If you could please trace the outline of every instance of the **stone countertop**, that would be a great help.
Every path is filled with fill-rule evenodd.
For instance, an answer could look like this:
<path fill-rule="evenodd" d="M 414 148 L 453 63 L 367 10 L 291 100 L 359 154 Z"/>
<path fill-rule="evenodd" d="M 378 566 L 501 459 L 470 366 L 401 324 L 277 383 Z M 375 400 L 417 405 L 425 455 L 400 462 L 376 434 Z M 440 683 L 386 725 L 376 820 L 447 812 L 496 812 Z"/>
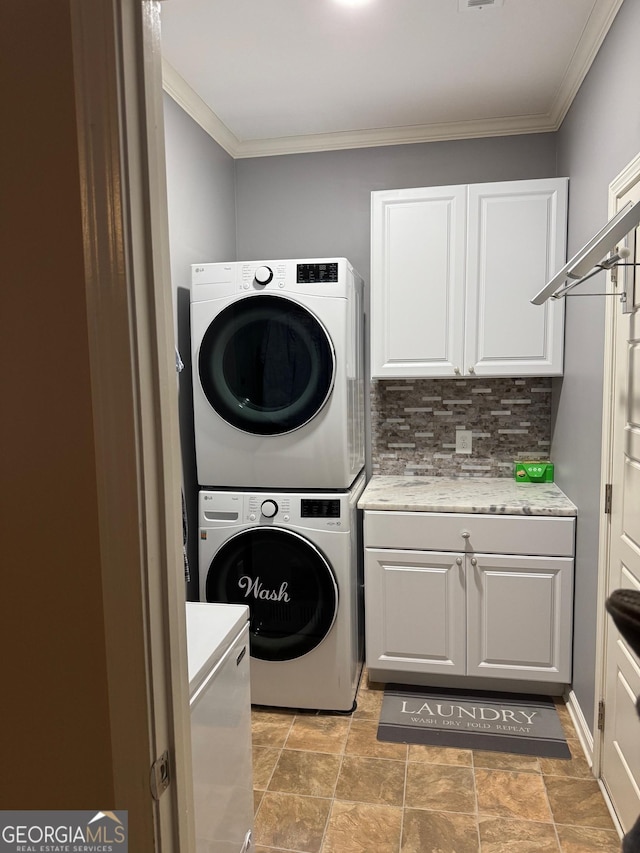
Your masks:
<path fill-rule="evenodd" d="M 358 503 L 360 509 L 369 510 L 476 513 L 503 515 L 549 516 L 577 516 L 577 508 L 554 483 L 518 483 L 508 478 L 459 478 L 412 476 L 391 476 L 375 475 L 369 482 Z"/>

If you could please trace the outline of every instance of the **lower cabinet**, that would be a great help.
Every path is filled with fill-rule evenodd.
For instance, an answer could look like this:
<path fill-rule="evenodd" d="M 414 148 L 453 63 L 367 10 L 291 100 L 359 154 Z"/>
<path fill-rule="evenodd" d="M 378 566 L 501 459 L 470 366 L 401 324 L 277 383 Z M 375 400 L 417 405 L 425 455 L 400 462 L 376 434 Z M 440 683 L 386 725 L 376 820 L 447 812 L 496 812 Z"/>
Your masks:
<path fill-rule="evenodd" d="M 455 675 L 466 675 L 466 609 L 463 556 L 449 553 L 399 550 L 381 550 L 366 548 L 365 553 L 365 611 L 367 666 L 406 672 L 444 672 Z"/>
<path fill-rule="evenodd" d="M 435 521 L 437 513 L 365 513 L 365 586 L 367 667 L 379 680 L 401 680 L 404 675 L 435 674 L 535 682 L 570 683 L 571 677 L 574 519 L 544 518 L 496 517 L 446 514 L 445 529 Z M 491 538 L 512 546 L 508 554 L 474 550 L 474 539 L 486 546 Z M 423 550 L 425 539 L 448 548 L 458 544 L 456 537 L 464 544 L 459 550 Z M 536 544 L 538 555 L 512 553 L 527 549 Z"/>

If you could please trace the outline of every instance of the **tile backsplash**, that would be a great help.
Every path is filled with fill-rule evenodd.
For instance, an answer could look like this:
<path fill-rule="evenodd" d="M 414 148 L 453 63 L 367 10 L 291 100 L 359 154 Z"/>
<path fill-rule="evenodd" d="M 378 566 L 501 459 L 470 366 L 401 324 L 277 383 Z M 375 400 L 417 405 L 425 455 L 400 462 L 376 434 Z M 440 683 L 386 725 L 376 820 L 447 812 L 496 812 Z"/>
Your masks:
<path fill-rule="evenodd" d="M 513 460 L 548 459 L 551 428 L 551 378 L 533 378 L 519 379 L 433 379 L 375 380 L 371 386 L 372 458 L 374 474 L 448 476 L 512 476 Z M 456 429 L 472 430 L 472 454 L 456 454 Z"/>

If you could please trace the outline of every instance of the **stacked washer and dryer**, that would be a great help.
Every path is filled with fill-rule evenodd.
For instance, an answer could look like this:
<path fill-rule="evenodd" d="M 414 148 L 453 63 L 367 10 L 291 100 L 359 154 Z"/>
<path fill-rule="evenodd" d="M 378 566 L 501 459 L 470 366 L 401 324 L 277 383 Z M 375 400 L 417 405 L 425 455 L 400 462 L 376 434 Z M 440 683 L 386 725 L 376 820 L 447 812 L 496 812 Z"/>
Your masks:
<path fill-rule="evenodd" d="M 199 264 L 192 266 L 191 322 L 195 445 L 199 492 L 199 584 L 201 601 L 248 604 L 250 612 L 251 694 L 253 704 L 294 708 L 348 711 L 353 708 L 363 660 L 363 622 L 361 518 L 356 506 L 365 484 L 364 459 L 363 281 L 345 258 Z"/>

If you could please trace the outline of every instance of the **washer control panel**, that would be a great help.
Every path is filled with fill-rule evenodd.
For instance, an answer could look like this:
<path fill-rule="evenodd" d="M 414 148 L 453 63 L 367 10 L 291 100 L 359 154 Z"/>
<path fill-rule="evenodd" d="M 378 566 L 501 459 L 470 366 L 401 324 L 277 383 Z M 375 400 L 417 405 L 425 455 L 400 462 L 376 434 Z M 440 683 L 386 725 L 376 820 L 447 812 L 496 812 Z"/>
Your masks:
<path fill-rule="evenodd" d="M 284 495 L 270 495 L 252 494 L 247 496 L 246 501 L 246 508 L 245 519 L 248 521 L 290 521 L 290 516 L 291 503 L 288 496 Z"/>
<path fill-rule="evenodd" d="M 340 499 L 335 499 L 313 498 L 307 499 L 303 498 L 301 501 L 301 518 L 331 518 L 333 519 L 340 518 Z"/>
<path fill-rule="evenodd" d="M 302 494 L 290 495 L 275 493 L 256 494 L 246 495 L 246 506 L 245 521 L 266 525 L 272 524 L 291 527 L 336 530 L 343 530 L 343 514 L 346 510 L 345 498 L 314 495 L 306 496 Z"/>
<path fill-rule="evenodd" d="M 202 490 L 200 494 L 200 528 L 226 527 L 251 524 L 268 526 L 272 525 L 293 528 L 323 530 L 348 531 L 349 503 L 349 493 L 329 495 L 310 493 L 250 492 L 246 493 L 211 491 Z"/>

